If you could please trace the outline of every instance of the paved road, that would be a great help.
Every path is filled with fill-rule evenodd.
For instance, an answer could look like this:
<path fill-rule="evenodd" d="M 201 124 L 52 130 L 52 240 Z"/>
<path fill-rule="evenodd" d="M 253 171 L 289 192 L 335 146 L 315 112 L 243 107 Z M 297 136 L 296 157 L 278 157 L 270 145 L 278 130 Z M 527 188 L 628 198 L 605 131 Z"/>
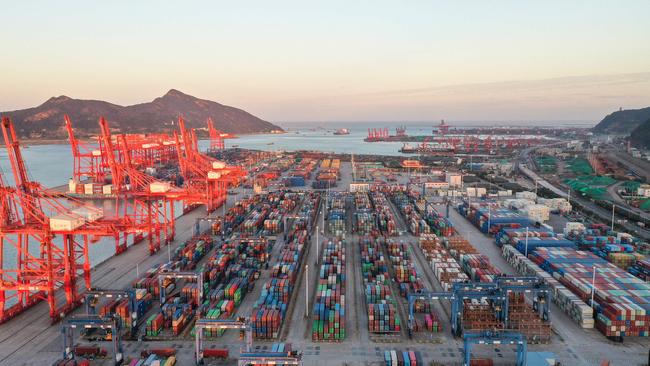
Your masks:
<path fill-rule="evenodd" d="M 531 170 L 522 164 L 518 166 L 519 171 L 533 181 L 538 181 L 539 185 L 548 189 L 557 195 L 561 197 L 569 198 L 569 193 L 559 188 L 547 181 Z M 570 200 L 577 202 L 605 222 L 609 223 L 611 219 L 611 211 L 607 210 L 602 207 L 597 205 L 591 201 L 574 194 L 570 196 Z M 636 233 L 641 237 L 645 239 L 650 239 L 650 231 L 642 228 L 630 222 L 624 222 L 618 223 L 615 224 L 624 227 L 627 231 Z"/>
<path fill-rule="evenodd" d="M 641 159 L 635 158 L 628 154 L 627 153 L 615 150 L 607 150 L 606 153 L 607 158 L 621 163 L 629 169 L 639 176 L 644 178 L 646 182 L 650 182 L 650 162 Z"/>

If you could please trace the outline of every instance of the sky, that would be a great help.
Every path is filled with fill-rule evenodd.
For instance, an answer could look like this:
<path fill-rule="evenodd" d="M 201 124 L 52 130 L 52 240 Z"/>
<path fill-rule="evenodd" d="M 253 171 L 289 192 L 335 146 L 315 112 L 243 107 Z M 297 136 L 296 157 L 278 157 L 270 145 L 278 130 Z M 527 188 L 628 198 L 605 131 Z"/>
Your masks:
<path fill-rule="evenodd" d="M 2 26 L 0 30 L 0 110 L 15 110 L 39 105 L 51 96 L 65 95 L 75 98 L 104 100 L 123 105 L 150 101 L 173 88 L 195 96 L 242 108 L 268 121 L 352 121 L 517 120 L 521 121 L 552 120 L 597 121 L 613 110 L 650 106 L 650 1 L 547 0 L 543 1 L 290 1 L 2 1 Z"/>

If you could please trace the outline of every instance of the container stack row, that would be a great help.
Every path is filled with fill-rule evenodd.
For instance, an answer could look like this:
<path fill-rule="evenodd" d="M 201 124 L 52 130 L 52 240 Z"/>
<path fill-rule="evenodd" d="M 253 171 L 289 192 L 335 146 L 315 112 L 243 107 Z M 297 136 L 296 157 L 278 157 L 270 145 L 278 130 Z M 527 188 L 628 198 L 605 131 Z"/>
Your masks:
<path fill-rule="evenodd" d="M 650 336 L 650 284 L 643 282 L 638 278 L 589 252 L 563 248 L 539 248 L 530 255 L 531 260 L 545 270 L 559 278 L 560 282 L 585 301 L 589 302 L 593 291 L 594 299 L 597 313 L 595 327 L 607 337 Z"/>
<path fill-rule="evenodd" d="M 388 240 L 386 243 L 386 248 L 391 266 L 394 274 L 395 280 L 399 285 L 400 295 L 406 298 L 410 292 L 420 292 L 424 290 L 424 285 L 419 275 L 416 270 L 409 247 L 410 245 L 403 242 L 396 242 L 392 240 Z"/>
<path fill-rule="evenodd" d="M 260 296 L 254 305 L 251 317 L 254 339 L 277 339 L 280 329 L 285 317 L 296 282 L 307 244 L 309 240 L 309 234 L 315 219 L 316 211 L 320 202 L 320 196 L 311 192 L 301 204 L 297 219 L 292 219 L 286 240 L 282 244 L 278 261 L 271 270 L 271 279 L 264 284 Z"/>
<path fill-rule="evenodd" d="M 371 194 L 371 198 L 376 214 L 377 218 L 377 222 L 378 228 L 383 235 L 388 236 L 392 236 L 397 235 L 396 226 L 391 207 L 386 196 L 383 192 L 377 191 L 373 191 Z"/>
<path fill-rule="evenodd" d="M 368 193 L 364 192 L 357 192 L 354 196 L 355 209 L 354 216 L 354 231 L 362 235 L 374 234 L 373 235 L 378 234 L 377 221 L 376 215 L 369 197 Z"/>
<path fill-rule="evenodd" d="M 494 282 L 496 277 L 500 276 L 501 272 L 492 265 L 488 257 L 482 254 L 461 254 L 460 259 L 463 269 L 468 276 L 475 282 Z"/>
<path fill-rule="evenodd" d="M 398 208 L 408 226 L 409 230 L 413 235 L 418 236 L 422 234 L 426 234 L 431 232 L 431 229 L 427 223 L 422 217 L 411 200 L 411 199 L 404 191 L 394 191 L 391 196 L 393 201 Z"/>
<path fill-rule="evenodd" d="M 327 213 L 328 229 L 331 234 L 335 236 L 340 236 L 346 233 L 346 195 L 338 192 L 330 192 L 328 199 L 328 209 Z"/>
<path fill-rule="evenodd" d="M 179 245 L 174 252 L 173 259 L 180 262 L 180 268 L 183 270 L 194 270 L 199 261 L 206 256 L 207 253 L 212 249 L 213 243 L 212 237 L 205 235 L 199 235 L 193 237 L 189 240 Z"/>
<path fill-rule="evenodd" d="M 426 234 L 419 237 L 419 246 L 433 271 L 436 278 L 441 285 L 444 291 L 451 291 L 453 283 L 466 281 L 470 278 L 465 274 L 457 260 L 451 255 L 448 249 L 443 246 L 441 240 L 434 234 Z"/>
<path fill-rule="evenodd" d="M 439 236 L 443 237 L 447 237 L 453 235 L 455 231 L 452 222 L 444 215 L 432 206 L 428 206 L 423 202 L 417 202 L 416 207 L 429 225 L 433 233 Z"/>
<path fill-rule="evenodd" d="M 384 362 L 385 366 L 421 366 L 425 365 L 425 364 L 419 351 L 409 351 L 389 350 L 385 350 L 384 353 Z"/>
<path fill-rule="evenodd" d="M 396 305 L 396 301 L 388 284 L 390 280 L 390 276 L 388 270 L 388 263 L 383 253 L 382 246 L 383 237 L 375 238 L 368 236 L 364 236 L 359 239 L 359 245 L 361 253 L 361 265 L 365 288 L 365 295 L 368 312 L 368 322 L 369 332 L 374 333 L 391 333 L 400 332 L 401 328 L 401 322 L 397 313 Z"/>
<path fill-rule="evenodd" d="M 318 189 L 326 189 L 334 187 L 337 185 L 337 182 L 340 178 L 340 159 L 324 159 L 321 163 L 319 171 L 317 176 L 312 185 L 313 188 Z"/>
<path fill-rule="evenodd" d="M 324 246 L 321 263 L 318 273 L 318 281 L 313 309 L 312 340 L 317 341 L 340 341 L 344 340 L 346 335 L 345 328 L 345 275 L 346 271 L 345 267 L 346 263 L 345 246 L 342 241 L 330 241 Z"/>
<path fill-rule="evenodd" d="M 318 161 L 313 159 L 307 158 L 300 159 L 296 159 L 296 164 L 294 168 L 289 172 L 289 177 L 301 177 L 305 181 L 311 178 L 313 172 L 318 164 Z"/>
<path fill-rule="evenodd" d="M 450 291 L 453 286 L 453 282 L 457 282 L 461 279 L 470 279 L 477 282 L 492 282 L 501 275 L 500 271 L 494 267 L 486 256 L 477 253 L 475 248 L 467 241 L 459 235 L 445 238 L 441 242 L 435 235 L 420 237 L 420 246 L 434 269 L 435 274 L 445 290 Z M 510 329 L 515 329 L 526 335 L 529 341 L 546 342 L 550 339 L 550 323 L 541 319 L 533 309 L 532 304 L 527 303 L 523 297 L 515 297 L 508 303 L 509 309 L 509 323 L 506 324 L 495 316 L 496 312 L 495 304 L 489 301 L 472 299 L 464 301 L 463 322 L 463 328 L 470 330 L 479 330 L 508 327 Z"/>
<path fill-rule="evenodd" d="M 270 194 L 268 199 L 272 207 L 270 212 L 264 221 L 263 230 L 263 235 L 274 235 L 278 234 L 284 230 L 284 217 L 288 214 L 293 211 L 300 200 L 298 193 L 286 192 L 282 192 L 271 195 Z"/>
<path fill-rule="evenodd" d="M 495 234 L 504 228 L 518 228 L 531 226 L 531 220 L 525 215 L 518 211 L 500 207 L 496 202 L 486 201 L 473 202 L 464 201 L 458 205 L 458 212 L 465 217 L 476 226 L 484 233 Z"/>
<path fill-rule="evenodd" d="M 516 249 L 510 245 L 503 245 L 502 249 L 502 253 L 504 257 L 515 269 L 519 273 L 525 276 L 535 276 L 542 279 L 551 288 L 551 300 L 561 309 L 575 322 L 581 327 L 587 329 L 594 327 L 593 309 L 577 296 L 558 281 L 554 277 L 527 258 Z"/>

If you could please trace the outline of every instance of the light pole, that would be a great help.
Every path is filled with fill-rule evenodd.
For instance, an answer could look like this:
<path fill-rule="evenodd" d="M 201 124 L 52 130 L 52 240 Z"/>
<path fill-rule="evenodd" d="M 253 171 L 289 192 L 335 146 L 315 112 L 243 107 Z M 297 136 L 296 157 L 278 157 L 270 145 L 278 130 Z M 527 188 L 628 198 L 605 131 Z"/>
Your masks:
<path fill-rule="evenodd" d="M 324 224 L 326 212 L 327 212 L 328 201 L 328 197 L 326 194 L 325 203 L 325 204 L 322 210 L 322 224 L 323 230 L 325 233 L 325 224 Z"/>
<path fill-rule="evenodd" d="M 319 227 L 317 224 L 316 229 L 316 264 L 320 263 L 319 262 L 319 257 L 320 259 L 319 252 Z"/>
<path fill-rule="evenodd" d="M 529 232 L 529 228 L 527 225 L 526 229 L 525 244 L 525 257 L 527 257 L 528 251 L 528 244 Z"/>
<path fill-rule="evenodd" d="M 308 317 L 309 303 L 309 283 L 308 268 L 308 264 L 306 264 L 305 267 L 305 285 L 306 290 L 305 297 L 306 301 L 305 312 L 305 317 Z"/>
<path fill-rule="evenodd" d="M 615 204 L 612 204 L 612 211 L 611 222 L 611 226 L 612 230 L 614 230 L 615 218 Z"/>
<path fill-rule="evenodd" d="M 591 300 L 591 306 L 593 310 L 594 308 L 594 302 L 595 286 L 596 268 L 595 264 L 593 267 L 592 283 Z"/>
<path fill-rule="evenodd" d="M 488 220 L 487 231 L 487 235 L 491 234 L 490 233 L 491 221 L 491 204 L 488 203 Z"/>

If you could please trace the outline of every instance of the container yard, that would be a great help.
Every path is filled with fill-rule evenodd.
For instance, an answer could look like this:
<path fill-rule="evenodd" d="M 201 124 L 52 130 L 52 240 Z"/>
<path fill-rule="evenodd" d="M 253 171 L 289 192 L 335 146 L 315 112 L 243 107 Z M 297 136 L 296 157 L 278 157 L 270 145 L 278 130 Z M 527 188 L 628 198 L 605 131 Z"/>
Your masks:
<path fill-rule="evenodd" d="M 149 191 L 161 211 L 150 231 L 144 224 L 129 229 L 124 218 L 108 222 L 107 215 L 78 202 L 85 193 L 75 184 L 73 197 L 62 196 L 57 199 L 73 201 L 70 210 L 53 215 L 49 223 L 56 234 L 78 231 L 90 232 L 98 226 L 122 228 L 115 245 L 117 254 L 79 274 L 78 281 L 58 280 L 54 298 L 56 312 L 51 311 L 49 301 L 29 303 L 20 311 L 4 297 L 4 323 L 0 327 L 0 365 L 41 364 L 72 365 L 226 365 L 243 364 L 366 365 L 461 365 L 468 358 L 471 365 L 513 364 L 523 357 L 531 361 L 555 359 L 563 364 L 592 365 L 608 359 L 612 365 L 641 364 L 647 360 L 650 336 L 647 243 L 640 237 L 595 220 L 577 220 L 567 201 L 539 198 L 532 191 L 510 192 L 450 187 L 461 173 L 417 174 L 403 168 L 388 168 L 379 163 L 353 163 L 353 159 L 292 153 L 217 152 L 224 162 L 205 157 L 191 146 L 177 145 L 193 162 L 176 173 L 196 180 L 190 186 L 147 177 L 172 177 L 173 164 L 140 173 L 150 189 L 134 195 L 116 185 L 90 184 L 87 199 L 98 200 L 100 195 L 135 200 Z M 164 219 L 164 206 L 175 201 L 182 204 L 181 212 Z M 241 173 L 221 181 L 229 167 L 247 167 Z M 201 173 L 222 182 L 199 187 Z M 498 349 L 477 346 L 498 343 Z M 209 169 L 200 170 L 202 158 Z M 212 194 L 198 195 L 203 188 Z"/>

